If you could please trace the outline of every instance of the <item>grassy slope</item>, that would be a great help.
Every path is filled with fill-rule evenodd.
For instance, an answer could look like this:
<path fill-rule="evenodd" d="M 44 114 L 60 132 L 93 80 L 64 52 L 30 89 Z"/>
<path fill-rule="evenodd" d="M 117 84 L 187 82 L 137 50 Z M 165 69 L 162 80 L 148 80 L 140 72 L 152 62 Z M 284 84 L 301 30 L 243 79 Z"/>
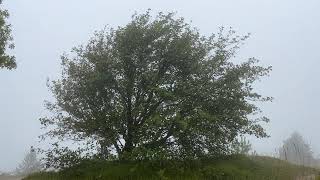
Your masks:
<path fill-rule="evenodd" d="M 255 157 L 233 156 L 212 160 L 208 160 L 199 162 L 195 161 L 175 162 L 166 161 L 158 162 L 144 162 L 136 163 L 130 162 L 126 163 L 112 162 L 88 162 L 73 168 L 57 173 L 41 173 L 30 176 L 25 180 L 74 180 L 117 179 L 184 179 L 197 180 L 195 179 L 240 180 L 242 179 L 251 180 L 291 180 L 300 175 L 318 174 L 317 170 L 292 165 L 282 161 L 268 157 Z"/>

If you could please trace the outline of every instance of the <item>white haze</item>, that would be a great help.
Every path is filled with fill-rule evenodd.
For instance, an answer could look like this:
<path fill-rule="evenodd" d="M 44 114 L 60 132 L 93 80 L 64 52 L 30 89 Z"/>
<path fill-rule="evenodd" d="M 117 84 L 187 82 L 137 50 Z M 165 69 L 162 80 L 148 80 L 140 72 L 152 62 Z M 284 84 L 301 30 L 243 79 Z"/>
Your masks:
<path fill-rule="evenodd" d="M 273 65 L 271 76 L 263 79 L 257 86 L 257 90 L 263 94 L 275 97 L 274 103 L 262 104 L 264 114 L 271 118 L 271 122 L 265 126 L 271 137 L 267 139 L 260 139 L 250 138 L 254 149 L 261 153 L 272 154 L 277 146 L 295 130 L 299 131 L 311 144 L 316 153 L 320 148 L 319 118 L 320 96 L 319 72 L 320 60 L 319 48 L 320 44 L 320 19 L 320 0 L 307 0 L 303 1 L 293 0 L 226 0 L 222 1 L 214 0 L 200 0 L 196 1 L 176 0 L 163 0 L 159 1 L 141 0 L 132 1 L 118 0 L 111 1 L 93 0 L 27 0 L 5 0 L 4 5 L 10 12 L 11 16 L 9 20 L 13 27 L 13 34 L 16 48 L 13 52 L 16 56 L 18 64 L 17 70 L 12 71 L 0 70 L 0 170 L 11 170 L 15 168 L 31 145 L 38 145 L 37 136 L 41 133 L 38 118 L 44 114 L 43 101 L 52 98 L 46 86 L 46 78 L 54 79 L 58 77 L 60 70 L 60 61 L 59 57 L 64 51 L 68 52 L 72 47 L 86 42 L 95 30 L 101 29 L 108 24 L 112 27 L 126 24 L 135 11 L 142 12 L 150 8 L 155 12 L 160 11 L 177 11 L 179 16 L 183 16 L 203 33 L 208 34 L 217 32 L 219 26 L 231 26 L 240 33 L 252 33 L 251 37 L 240 51 L 238 58 L 243 59 L 253 56 L 259 58 L 264 65 Z"/>

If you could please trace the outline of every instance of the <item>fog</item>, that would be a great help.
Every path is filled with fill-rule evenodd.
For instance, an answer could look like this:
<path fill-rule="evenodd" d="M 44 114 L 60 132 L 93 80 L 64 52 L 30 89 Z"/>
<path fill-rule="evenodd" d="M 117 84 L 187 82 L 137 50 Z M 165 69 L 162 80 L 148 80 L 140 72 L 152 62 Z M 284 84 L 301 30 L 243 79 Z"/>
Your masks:
<path fill-rule="evenodd" d="M 100 30 L 106 25 L 113 27 L 126 24 L 135 11 L 142 12 L 150 8 L 153 12 L 164 11 L 176 11 L 178 16 L 182 16 L 205 35 L 217 32 L 219 26 L 233 27 L 239 34 L 252 33 L 251 37 L 241 49 L 237 57 L 240 61 L 250 57 L 255 57 L 261 60 L 261 64 L 274 66 L 270 76 L 262 79 L 255 87 L 264 95 L 273 96 L 274 102 L 260 105 L 264 114 L 271 119 L 271 123 L 263 125 L 271 137 L 266 139 L 257 139 L 250 137 L 253 147 L 258 153 L 267 154 L 272 154 L 293 131 L 299 131 L 310 144 L 316 156 L 320 150 L 319 135 L 320 97 L 319 93 L 320 87 L 318 79 L 319 75 L 320 57 L 319 51 L 320 43 L 319 1 L 315 0 L 300 1 L 296 0 L 249 0 L 235 1 L 227 0 L 223 1 L 209 0 L 190 1 L 174 0 L 150 1 L 146 0 L 128 1 L 123 0 L 109 1 L 93 0 L 89 1 L 81 0 L 55 0 L 5 0 L 4 5 L 11 15 L 8 21 L 12 24 L 14 41 L 16 47 L 11 53 L 17 57 L 18 69 L 11 71 L 0 69 L 0 170 L 13 170 L 21 160 L 32 144 L 38 147 L 38 136 L 41 132 L 38 118 L 45 114 L 43 101 L 52 99 L 46 84 L 47 78 L 52 79 L 59 77 L 60 69 L 60 56 L 65 52 L 69 52 L 72 47 L 85 43 L 93 34 L 95 30 Z"/>

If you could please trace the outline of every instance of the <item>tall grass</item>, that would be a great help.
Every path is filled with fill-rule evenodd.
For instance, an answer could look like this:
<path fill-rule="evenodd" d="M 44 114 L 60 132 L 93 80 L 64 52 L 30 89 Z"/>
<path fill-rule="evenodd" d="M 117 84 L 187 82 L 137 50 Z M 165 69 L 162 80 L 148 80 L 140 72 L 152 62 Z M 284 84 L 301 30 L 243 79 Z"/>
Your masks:
<path fill-rule="evenodd" d="M 113 179 L 118 180 L 126 179 L 131 180 L 139 179 L 144 180 L 155 179 L 200 180 L 204 179 L 221 180 L 295 180 L 295 178 L 318 173 L 315 169 L 290 164 L 284 161 L 268 157 L 250 156 L 252 157 L 240 156 L 230 156 L 214 159 L 208 159 L 200 161 L 154 161 L 132 162 L 102 162 L 92 161 L 83 163 L 78 166 L 58 172 L 44 172 L 32 175 L 24 179 L 27 180 L 105 180 Z"/>

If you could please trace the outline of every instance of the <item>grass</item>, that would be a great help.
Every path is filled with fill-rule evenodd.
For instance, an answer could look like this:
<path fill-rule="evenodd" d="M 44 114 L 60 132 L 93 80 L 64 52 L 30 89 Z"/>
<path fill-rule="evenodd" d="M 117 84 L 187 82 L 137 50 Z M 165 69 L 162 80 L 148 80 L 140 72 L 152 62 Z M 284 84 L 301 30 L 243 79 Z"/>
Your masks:
<path fill-rule="evenodd" d="M 27 180 L 104 180 L 139 179 L 143 180 L 156 179 L 198 180 L 201 179 L 224 180 L 292 180 L 299 176 L 315 174 L 319 173 L 317 170 L 310 168 L 293 165 L 283 161 L 274 158 L 257 156 L 253 157 L 239 156 L 229 156 L 215 159 L 209 159 L 201 161 L 156 161 L 134 162 L 99 162 L 97 161 L 85 162 L 75 167 L 58 172 L 45 172 L 34 174 L 24 179 Z"/>

